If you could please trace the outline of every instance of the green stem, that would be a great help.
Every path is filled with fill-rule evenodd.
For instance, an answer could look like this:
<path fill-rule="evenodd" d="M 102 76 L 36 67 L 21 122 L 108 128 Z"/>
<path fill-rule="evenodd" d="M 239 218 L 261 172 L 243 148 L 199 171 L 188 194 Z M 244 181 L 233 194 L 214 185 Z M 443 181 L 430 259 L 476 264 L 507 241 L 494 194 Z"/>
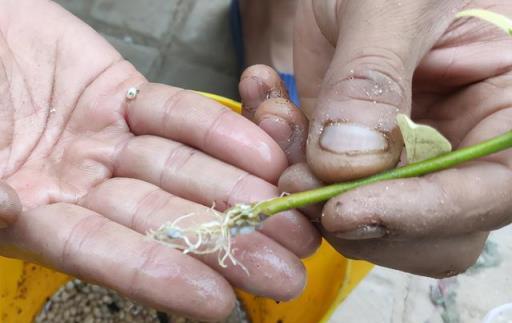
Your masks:
<path fill-rule="evenodd" d="M 254 213 L 269 216 L 284 211 L 326 201 L 331 198 L 340 194 L 362 186 L 386 180 L 421 176 L 430 173 L 446 169 L 468 161 L 483 157 L 512 147 L 512 131 L 509 131 L 504 134 L 478 144 L 470 146 L 430 159 L 380 173 L 376 175 L 350 182 L 334 184 L 308 191 L 293 194 L 261 202 L 254 205 Z"/>

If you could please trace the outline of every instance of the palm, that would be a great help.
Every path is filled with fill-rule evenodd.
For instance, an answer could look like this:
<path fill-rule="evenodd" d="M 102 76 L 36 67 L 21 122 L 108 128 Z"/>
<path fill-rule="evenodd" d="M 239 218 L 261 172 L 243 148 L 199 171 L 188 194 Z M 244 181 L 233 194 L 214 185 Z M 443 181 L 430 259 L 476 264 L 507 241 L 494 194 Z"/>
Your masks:
<path fill-rule="evenodd" d="M 41 30 L 37 22 L 41 17 L 24 15 L 3 28 L 0 40 L 4 49 L 1 58 L 3 92 L 3 120 L 0 132 L 10 134 L 2 144 L 0 161 L 3 166 L 2 174 L 20 194 L 25 205 L 30 207 L 55 202 L 75 202 L 92 187 L 111 177 L 114 170 L 115 155 L 120 146 L 132 136 L 124 118 L 125 109 L 123 91 L 132 84 L 140 84 L 144 78 L 97 34 L 60 11 L 53 11 L 54 19 L 44 17 L 45 21 L 58 21 Z M 20 34 L 24 37 L 22 42 L 19 38 Z"/>

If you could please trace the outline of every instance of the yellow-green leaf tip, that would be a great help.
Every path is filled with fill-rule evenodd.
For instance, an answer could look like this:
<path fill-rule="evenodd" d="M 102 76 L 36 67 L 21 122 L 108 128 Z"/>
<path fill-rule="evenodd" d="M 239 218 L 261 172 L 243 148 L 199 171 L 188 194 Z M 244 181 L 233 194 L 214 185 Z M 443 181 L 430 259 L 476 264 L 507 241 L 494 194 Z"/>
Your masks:
<path fill-rule="evenodd" d="M 505 16 L 488 10 L 480 9 L 469 9 L 458 13 L 456 16 L 457 18 L 464 17 L 474 17 L 479 18 L 493 24 L 498 27 L 502 29 L 507 33 L 512 36 L 512 20 Z"/>
<path fill-rule="evenodd" d="M 439 156 L 452 150 L 451 143 L 440 133 L 435 129 L 429 126 L 416 124 L 410 118 L 403 114 L 398 114 L 396 119 L 402 135 L 405 145 L 407 160 L 408 163 L 414 163 L 418 162 Z"/>

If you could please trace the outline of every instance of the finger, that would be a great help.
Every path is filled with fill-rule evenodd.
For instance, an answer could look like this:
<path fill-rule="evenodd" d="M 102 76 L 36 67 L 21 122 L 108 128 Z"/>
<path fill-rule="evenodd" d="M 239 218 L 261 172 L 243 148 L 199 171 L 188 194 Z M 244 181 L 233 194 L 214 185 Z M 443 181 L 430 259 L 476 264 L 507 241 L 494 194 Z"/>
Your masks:
<path fill-rule="evenodd" d="M 21 203 L 19 199 L 17 194 L 11 186 L 4 182 L 0 180 L 0 229 L 4 229 L 15 222 L 22 210 Z"/>
<path fill-rule="evenodd" d="M 253 65 L 245 70 L 242 75 L 239 84 L 239 90 L 242 101 L 242 114 L 247 118 L 254 121 L 254 116 L 259 106 L 265 101 L 272 98 L 288 98 L 287 90 L 278 74 L 271 67 L 264 65 Z"/>
<path fill-rule="evenodd" d="M 512 50 L 512 46 L 509 35 L 499 28 L 485 21 L 475 17 L 466 17 L 453 22 L 436 44 L 435 48 L 423 58 L 415 74 L 415 84 L 428 92 L 439 91 L 440 88 L 451 89 L 456 89 L 475 84 L 484 80 L 490 79 L 504 72 L 509 71 L 512 64 L 512 58 L 509 54 Z M 508 17 L 512 16 L 512 7 L 509 1 L 472 0 L 463 10 L 487 8 L 492 2 L 492 11 Z M 482 104 L 482 102 L 472 100 L 468 105 Z M 486 87 L 486 91 L 493 90 L 493 87 Z M 468 95 L 471 99 L 474 96 Z M 480 109 L 474 111 L 480 112 Z"/>
<path fill-rule="evenodd" d="M 261 179 L 189 147 L 166 139 L 149 136 L 140 136 L 132 139 L 128 142 L 118 156 L 118 163 L 114 173 L 116 177 L 126 177 L 138 179 L 154 184 L 172 194 L 209 207 L 213 206 L 222 211 L 239 203 L 252 203 L 279 196 L 277 188 Z M 306 218 L 295 211 L 288 211 L 273 217 L 265 222 L 261 229 L 266 234 L 301 257 L 309 255 L 319 246 L 319 236 L 317 231 Z"/>
<path fill-rule="evenodd" d="M 289 167 L 285 172 L 284 172 L 279 181 L 279 188 L 281 192 L 291 193 L 315 189 L 324 185 L 319 179 L 315 177 L 311 170 L 306 163 L 299 163 Z"/>
<path fill-rule="evenodd" d="M 202 320 L 217 320 L 224 319 L 234 307 L 235 296 L 229 284 L 217 273 L 201 262 L 155 242 L 150 241 L 140 234 L 111 221 L 92 211 L 70 204 L 53 204 L 24 212 L 19 218 L 16 224 L 6 230 L 7 235 L 0 237 L 5 240 L 1 245 L 13 244 L 18 251 L 13 255 L 19 257 L 21 253 L 28 260 L 43 263 L 80 278 L 112 288 L 131 298 L 161 310 L 174 312 Z M 2 250 L 2 254 L 10 255 L 6 250 Z"/>
<path fill-rule="evenodd" d="M 324 185 L 312 172 L 306 163 L 299 163 L 288 167 L 280 178 L 278 184 L 279 190 L 284 193 L 292 193 L 301 192 L 314 189 Z M 301 208 L 301 212 L 307 215 L 313 221 L 318 222 L 322 213 L 323 204 L 320 203 Z"/>
<path fill-rule="evenodd" d="M 307 121 L 299 110 L 288 99 L 270 99 L 261 104 L 255 116 L 255 122 L 276 141 L 285 153 L 290 164 L 301 162 L 305 160 L 305 149 L 307 133 Z"/>
<path fill-rule="evenodd" d="M 242 100 L 244 115 L 252 120 L 276 141 L 286 154 L 290 164 L 304 161 L 305 157 L 305 146 L 307 135 L 307 120 L 301 111 L 291 102 L 281 79 L 277 73 L 270 67 L 263 65 L 256 65 L 249 68 L 243 73 L 240 85 L 240 92 Z"/>
<path fill-rule="evenodd" d="M 504 226 L 512 221 L 512 169 L 512 151 L 505 151 L 457 168 L 436 173 L 420 178 L 405 179 L 383 182 L 361 188 L 334 198 L 325 205 L 322 223 L 327 231 L 336 232 L 342 239 L 366 239 L 387 236 L 391 238 L 418 237 L 444 237 L 456 234 L 464 234 L 477 231 L 489 231 Z M 512 109 L 506 109 L 497 112 L 485 119 L 466 136 L 463 145 L 471 145 L 511 130 L 510 119 L 512 115 Z"/>
<path fill-rule="evenodd" d="M 363 239 L 378 238 L 386 236 L 393 239 L 416 237 L 445 237 L 454 234 L 463 234 L 478 231 L 489 231 L 507 225 L 512 219 L 512 202 L 509 197 L 512 192 L 512 172 L 501 165 L 479 163 L 473 165 L 445 171 L 422 178 L 383 182 L 356 190 L 333 199 L 326 204 L 322 223 L 326 230 L 338 233 L 339 238 L 350 239 Z"/>
<path fill-rule="evenodd" d="M 307 151 L 308 162 L 315 174 L 324 181 L 341 181 L 365 176 L 393 167 L 398 162 L 403 143 L 395 118 L 398 112 L 409 114 L 411 106 L 411 84 L 414 71 L 423 56 L 432 46 L 453 19 L 451 12 L 455 12 L 465 2 L 459 1 L 423 0 L 406 2 L 381 0 L 368 1 L 349 2 L 336 6 L 334 1 L 313 2 L 314 12 L 324 25 L 319 27 L 325 31 L 325 37 L 336 46 L 331 63 L 325 73 L 325 77 L 318 95 L 319 100 L 314 107 L 305 107 L 310 123 Z"/>
<path fill-rule="evenodd" d="M 136 99 L 127 101 L 127 118 L 130 128 L 135 134 L 142 135 L 146 134 L 162 136 L 197 148 L 215 157 L 248 171 L 269 181 L 274 182 L 286 166 L 286 158 L 275 142 L 270 137 L 247 120 L 217 103 L 196 93 L 162 85 L 149 83 L 140 86 L 140 92 Z"/>
<path fill-rule="evenodd" d="M 443 278 L 464 272 L 476 262 L 481 253 L 489 232 L 476 232 L 464 235 L 457 235 L 444 238 L 432 238 L 404 240 L 375 239 L 363 240 L 346 240 L 338 238 L 332 233 L 324 232 L 326 238 L 336 250 L 348 258 L 368 261 L 377 265 L 404 271 L 409 273 L 437 278 Z"/>
<path fill-rule="evenodd" d="M 265 100 L 259 107 L 254 118 L 255 122 L 276 141 L 287 156 L 289 164 L 293 164 L 305 161 L 305 151 L 307 135 L 307 121 L 302 113 L 289 99 L 281 98 Z"/>
<path fill-rule="evenodd" d="M 127 226 L 140 233 L 145 233 L 186 214 L 195 214 L 188 218 L 188 222 L 183 221 L 184 226 L 207 222 L 215 219 L 209 208 L 197 204 L 171 195 L 155 186 L 144 182 L 130 179 L 113 179 L 99 186 L 85 198 L 83 205 L 103 214 L 112 220 L 123 225 Z M 298 295 L 302 291 L 305 281 L 305 274 L 303 266 L 294 255 L 261 233 L 255 233 L 240 235 L 233 239 L 234 256 L 247 268 L 249 275 L 240 267 L 229 264 L 227 268 L 222 268 L 219 264 L 217 255 L 200 256 L 208 265 L 218 271 L 237 287 L 247 290 L 254 294 L 269 297 L 278 300 L 287 300 Z"/>

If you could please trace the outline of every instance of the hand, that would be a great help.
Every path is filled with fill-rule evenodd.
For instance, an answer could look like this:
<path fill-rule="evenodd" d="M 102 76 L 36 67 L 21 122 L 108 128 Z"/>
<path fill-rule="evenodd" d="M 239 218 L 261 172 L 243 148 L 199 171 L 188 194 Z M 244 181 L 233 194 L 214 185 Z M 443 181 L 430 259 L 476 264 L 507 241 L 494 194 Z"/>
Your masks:
<path fill-rule="evenodd" d="M 476 19 L 454 19 L 455 13 L 464 8 L 486 8 L 512 17 L 512 5 L 507 1 L 441 1 L 429 0 L 407 1 L 301 1 L 297 16 L 294 55 L 295 71 L 305 119 L 288 103 L 282 99 L 265 100 L 257 92 L 279 93 L 279 82 L 268 68 L 255 67 L 245 72 L 240 85 L 246 106 L 256 110 L 255 121 L 281 118 L 264 129 L 273 136 L 287 133 L 288 139 L 279 141 L 293 161 L 304 160 L 304 153 L 289 151 L 293 144 L 305 147 L 307 163 L 294 164 L 281 178 L 279 185 L 282 191 L 291 192 L 301 191 L 331 182 L 345 181 L 373 174 L 395 166 L 399 162 L 403 143 L 394 118 L 398 112 L 410 115 L 415 121 L 436 127 L 458 148 L 474 144 L 512 129 L 512 41 L 507 34 L 491 25 Z M 475 262 L 481 251 L 489 231 L 512 222 L 512 151 L 506 151 L 457 168 L 418 178 L 390 181 L 367 186 L 330 200 L 321 210 L 319 206 L 308 208 L 309 213 L 321 226 L 324 235 L 337 250 L 351 258 L 368 260 L 377 264 L 423 275 L 442 277 L 462 272 Z M 303 144 L 307 133 L 307 145 Z"/>
<path fill-rule="evenodd" d="M 149 83 L 104 40 L 90 28 L 50 1 L 26 0 L 3 0 L 0 5 L 0 152 L 1 178 L 16 191 L 23 206 L 22 212 L 13 204 L 17 197 L 8 186 L 0 185 L 0 213 L 9 225 L 0 231 L 0 254 L 42 263 L 81 278 L 114 288 L 129 297 L 163 310 L 176 312 L 202 320 L 218 320 L 228 315 L 234 305 L 234 293 L 230 285 L 279 300 L 286 300 L 299 295 L 305 283 L 305 272 L 299 258 L 310 254 L 319 246 L 319 235 L 307 219 L 294 211 L 267 220 L 259 232 L 237 237 L 234 242 L 235 255 L 249 271 L 249 276 L 239 267 L 220 268 L 216 255 L 194 258 L 145 238 L 144 233 L 182 215 L 195 213 L 194 221 L 205 221 L 210 217 L 209 209 L 213 203 L 221 210 L 235 203 L 254 201 L 275 196 L 278 192 L 273 184 L 286 165 L 286 157 L 276 143 L 266 134 L 248 121 L 216 103 L 192 92 L 168 86 Z M 136 87 L 141 91 L 133 101 L 125 98 L 130 87 Z"/>

